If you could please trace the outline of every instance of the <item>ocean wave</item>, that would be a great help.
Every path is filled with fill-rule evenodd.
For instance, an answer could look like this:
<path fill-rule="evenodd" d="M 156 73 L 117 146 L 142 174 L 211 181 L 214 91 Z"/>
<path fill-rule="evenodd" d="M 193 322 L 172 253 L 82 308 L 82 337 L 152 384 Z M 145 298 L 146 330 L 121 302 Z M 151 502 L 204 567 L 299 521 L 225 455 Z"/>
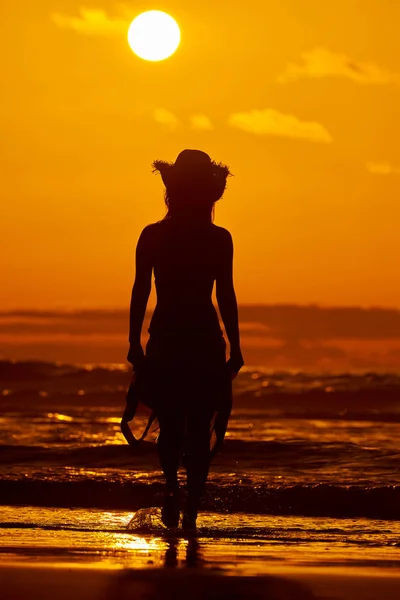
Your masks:
<path fill-rule="evenodd" d="M 289 462 L 307 464 L 309 468 L 314 461 L 318 465 L 326 461 L 334 462 L 342 460 L 348 462 L 355 461 L 372 463 L 385 462 L 385 468 L 398 466 L 400 459 L 400 450 L 375 447 L 363 447 L 351 442 L 320 441 L 316 442 L 301 440 L 279 441 L 246 441 L 229 439 L 224 442 L 223 450 L 216 458 L 217 464 L 229 466 L 232 460 L 237 464 L 242 463 L 251 468 L 257 465 L 265 469 L 277 460 L 283 467 Z M 119 465 L 123 467 L 127 464 L 132 467 L 139 466 L 142 460 L 148 461 L 149 457 L 157 462 L 158 458 L 155 446 L 152 442 L 143 442 L 133 449 L 126 444 L 108 445 L 86 445 L 78 444 L 74 446 L 62 447 L 11 445 L 0 445 L 0 465 L 16 463 L 22 461 L 27 464 L 31 462 L 46 461 L 50 464 L 61 462 L 88 467 L 110 466 Z"/>
<path fill-rule="evenodd" d="M 268 371 L 264 369 L 248 368 L 241 372 L 234 385 L 234 406 L 250 409 L 267 409 L 275 412 L 276 416 L 298 418 L 333 418 L 400 422 L 400 374 L 372 373 L 313 374 L 300 372 Z M 123 406 L 131 375 L 127 365 L 66 365 L 57 363 L 0 361 L 0 401 L 3 411 L 27 411 L 41 407 L 53 412 L 64 407 L 110 407 Z"/>
<path fill-rule="evenodd" d="M 238 391 L 244 388 L 248 391 L 264 390 L 265 393 L 275 393 L 285 391 L 297 392 L 321 390 L 329 393 L 333 391 L 359 391 L 369 389 L 387 389 L 400 388 L 400 374 L 379 372 L 321 373 L 314 373 L 298 371 L 290 371 L 272 370 L 262 367 L 245 367 L 241 372 L 238 380 L 241 384 L 237 386 Z M 37 361 L 20 361 L 0 360 L 0 382 L 2 386 L 13 383 L 17 386 L 38 382 L 55 381 L 66 383 L 78 380 L 89 387 L 108 385 L 110 390 L 116 385 L 125 385 L 129 379 L 132 368 L 126 364 L 68 364 Z"/>
<path fill-rule="evenodd" d="M 338 518 L 365 518 L 395 520 L 400 520 L 400 486 L 379 486 L 366 488 L 361 486 L 315 485 L 276 486 L 258 485 L 236 485 L 220 486 L 209 482 L 202 504 L 202 510 L 223 513 L 244 513 L 277 515 L 322 516 Z M 129 484 L 116 482 L 87 480 L 72 482 L 59 482 L 43 480 L 23 479 L 25 480 L 0 480 L 0 491 L 1 505 L 26 505 L 29 497 L 29 504 L 34 506 L 71 507 L 135 510 L 153 507 L 161 505 L 165 486 L 161 483 L 146 484 L 137 482 Z"/>
<path fill-rule="evenodd" d="M 228 488 L 234 484 L 241 486 L 310 485 L 322 484 L 344 486 L 354 485 L 363 487 L 396 485 L 398 481 L 398 468 L 400 453 L 397 448 L 362 447 L 350 442 L 315 442 L 302 440 L 258 442 L 227 440 L 222 451 L 213 461 L 209 480 L 222 489 Z M 133 483 L 148 485 L 163 481 L 155 445 L 146 441 L 133 451 L 128 445 L 73 446 L 57 447 L 6 445 L 0 447 L 0 472 L 3 482 L 21 480 L 34 482 L 53 482 L 56 486 L 66 483 L 77 484 L 104 483 L 125 485 L 129 487 Z"/>

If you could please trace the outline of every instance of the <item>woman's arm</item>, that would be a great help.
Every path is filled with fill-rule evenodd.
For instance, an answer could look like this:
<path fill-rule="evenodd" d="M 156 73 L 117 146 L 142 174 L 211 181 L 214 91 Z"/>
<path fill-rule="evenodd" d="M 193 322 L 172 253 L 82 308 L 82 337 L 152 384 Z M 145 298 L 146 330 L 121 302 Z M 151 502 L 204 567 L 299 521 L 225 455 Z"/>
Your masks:
<path fill-rule="evenodd" d="M 240 340 L 237 303 L 233 281 L 233 244 L 231 234 L 227 231 L 222 229 L 221 236 L 222 245 L 221 250 L 221 260 L 216 279 L 216 293 L 218 305 L 223 322 L 230 345 L 230 359 L 228 362 L 233 374 L 237 374 L 243 365 L 243 359 L 240 347 Z"/>
<path fill-rule="evenodd" d="M 144 353 L 141 344 L 141 332 L 144 318 L 151 289 L 151 281 L 153 264 L 152 239 L 151 231 L 152 227 L 148 226 L 142 232 L 139 239 L 136 250 L 136 274 L 132 292 L 130 308 L 130 322 L 129 339 L 130 347 L 127 359 L 133 366 L 135 370 L 139 369 L 144 359 Z"/>

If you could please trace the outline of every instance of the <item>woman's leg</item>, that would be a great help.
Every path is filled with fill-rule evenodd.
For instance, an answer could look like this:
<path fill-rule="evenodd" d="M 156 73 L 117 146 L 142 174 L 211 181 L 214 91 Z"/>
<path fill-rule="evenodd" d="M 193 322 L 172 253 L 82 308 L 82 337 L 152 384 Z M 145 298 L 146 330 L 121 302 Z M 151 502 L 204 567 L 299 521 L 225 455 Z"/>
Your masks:
<path fill-rule="evenodd" d="M 178 476 L 177 476 L 181 458 L 184 439 L 185 418 L 182 410 L 172 409 L 170 406 L 169 409 L 160 411 L 157 416 L 159 421 L 160 428 L 160 432 L 157 446 L 160 463 L 165 476 L 168 492 L 172 493 L 178 491 Z"/>
<path fill-rule="evenodd" d="M 214 412 L 212 409 L 199 405 L 196 401 L 196 406 L 188 409 L 186 432 L 186 460 L 188 499 L 185 513 L 187 518 L 195 523 L 199 503 L 204 490 L 208 475 L 210 463 L 210 428 Z"/>
<path fill-rule="evenodd" d="M 158 452 L 161 465 L 166 481 L 167 489 L 161 513 L 161 519 L 165 526 L 169 528 L 178 528 L 180 515 L 179 502 L 179 495 L 178 472 L 181 457 L 184 438 L 184 425 L 185 423 L 183 411 L 175 410 L 169 405 L 168 410 L 162 411 L 158 413 L 158 417 L 160 426 L 160 433 L 158 441 Z"/>

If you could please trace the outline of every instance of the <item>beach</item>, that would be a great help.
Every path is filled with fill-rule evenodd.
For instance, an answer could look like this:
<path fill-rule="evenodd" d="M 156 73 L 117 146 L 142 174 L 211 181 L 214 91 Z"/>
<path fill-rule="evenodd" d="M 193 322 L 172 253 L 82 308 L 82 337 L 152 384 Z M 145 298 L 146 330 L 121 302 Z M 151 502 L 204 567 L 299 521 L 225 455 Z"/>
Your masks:
<path fill-rule="evenodd" d="M 0 586 L 10 600 L 27 594 L 50 599 L 57 585 L 57 596 L 100 598 L 133 596 L 174 597 L 181 595 L 225 597 L 312 598 L 366 598 L 397 597 L 400 593 L 400 488 L 398 484 L 398 460 L 400 453 L 400 417 L 396 400 L 400 385 L 396 374 L 310 374 L 298 372 L 270 372 L 261 368 L 245 369 L 235 384 L 234 407 L 223 451 L 214 459 L 198 522 L 197 537 L 189 538 L 180 530 L 166 531 L 159 514 L 164 490 L 155 447 L 156 430 L 135 450 L 126 445 L 119 428 L 129 373 L 124 365 L 72 365 L 16 362 L 3 364 L 0 429 Z M 132 425 L 134 431 L 142 430 L 148 416 L 140 411 Z M 180 473 L 183 503 L 184 499 L 184 472 Z"/>
<path fill-rule="evenodd" d="M 400 577 L 383 572 L 328 570 L 324 569 L 312 570 L 299 569 L 281 570 L 274 568 L 270 569 L 267 575 L 252 577 L 237 576 L 229 577 L 197 569 L 159 570 L 149 569 L 145 571 L 132 569 L 114 570 L 69 567 L 57 568 L 45 566 L 39 567 L 20 567 L 18 564 L 0 568 L 0 581 L 5 599 L 16 600 L 27 595 L 34 600 L 41 598 L 46 600 L 55 596 L 61 600 L 72 597 L 94 600 L 101 598 L 172 598 L 189 596 L 193 598 L 267 598 L 271 600 L 360 600 L 370 600 L 383 597 L 397 598 L 400 591 Z"/>
<path fill-rule="evenodd" d="M 356 598 L 370 600 L 386 597 L 398 597 L 400 590 L 400 523 L 370 520 L 275 517 L 202 513 L 200 518 L 198 536 L 189 538 L 179 531 L 167 532 L 161 523 L 159 508 L 142 509 L 134 513 L 80 509 L 53 509 L 21 507 L 1 507 L 2 537 L 0 571 L 2 598 L 12 600 L 28 595 L 33 598 L 89 598 L 159 598 L 192 597 L 293 599 L 346 599 Z"/>

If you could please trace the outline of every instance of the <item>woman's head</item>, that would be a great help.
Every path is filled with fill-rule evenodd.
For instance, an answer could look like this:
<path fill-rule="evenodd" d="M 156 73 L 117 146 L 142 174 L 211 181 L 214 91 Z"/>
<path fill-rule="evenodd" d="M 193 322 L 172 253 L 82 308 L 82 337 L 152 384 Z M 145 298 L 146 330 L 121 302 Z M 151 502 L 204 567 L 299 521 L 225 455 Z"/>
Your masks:
<path fill-rule="evenodd" d="M 185 219 L 202 220 L 211 220 L 215 203 L 221 198 L 226 188 L 227 178 L 231 174 L 228 167 L 214 161 L 204 152 L 197 150 L 184 150 L 178 156 L 174 164 L 158 160 L 153 163 L 153 171 L 160 173 L 166 189 L 165 194 L 165 201 L 168 209 L 167 217 L 181 217 Z"/>

